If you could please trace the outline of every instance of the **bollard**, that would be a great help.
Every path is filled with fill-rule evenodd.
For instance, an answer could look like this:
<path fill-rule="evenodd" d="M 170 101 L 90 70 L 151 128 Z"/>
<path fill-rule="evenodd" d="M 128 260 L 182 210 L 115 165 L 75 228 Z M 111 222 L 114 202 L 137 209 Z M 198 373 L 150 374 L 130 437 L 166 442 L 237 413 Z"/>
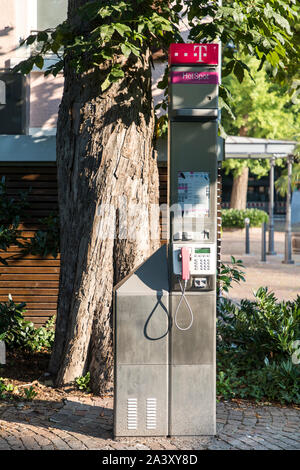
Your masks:
<path fill-rule="evenodd" d="M 250 220 L 249 218 L 245 218 L 244 220 L 245 224 L 245 252 L 246 254 L 250 254 L 250 239 L 249 234 L 250 224 Z"/>
<path fill-rule="evenodd" d="M 5 343 L 4 341 L 0 341 L 0 365 L 5 365 L 6 363 L 6 350 Z"/>
<path fill-rule="evenodd" d="M 264 262 L 266 261 L 266 233 L 267 227 L 266 222 L 263 222 L 262 225 L 262 231 L 261 248 L 261 261 Z"/>
<path fill-rule="evenodd" d="M 294 261 L 292 259 L 292 254 L 291 231 L 291 195 L 292 175 L 292 171 L 293 155 L 289 155 L 287 159 L 288 167 L 288 188 L 286 198 L 286 216 L 285 239 L 285 248 L 284 259 L 281 263 L 288 264 L 294 264 Z"/>

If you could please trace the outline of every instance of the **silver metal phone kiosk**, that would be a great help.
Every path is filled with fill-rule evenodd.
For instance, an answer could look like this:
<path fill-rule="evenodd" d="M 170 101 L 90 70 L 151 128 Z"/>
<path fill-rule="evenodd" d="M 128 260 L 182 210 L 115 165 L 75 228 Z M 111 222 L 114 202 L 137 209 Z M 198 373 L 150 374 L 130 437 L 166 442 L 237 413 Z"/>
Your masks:
<path fill-rule="evenodd" d="M 172 44 L 169 53 L 170 76 L 169 81 L 169 200 L 170 207 L 169 244 L 163 246 L 136 270 L 116 287 L 114 321 L 115 369 L 114 436 L 147 436 L 214 435 L 216 427 L 216 403 L 215 384 L 216 372 L 215 341 L 216 312 L 217 172 L 218 68 L 218 44 Z"/>

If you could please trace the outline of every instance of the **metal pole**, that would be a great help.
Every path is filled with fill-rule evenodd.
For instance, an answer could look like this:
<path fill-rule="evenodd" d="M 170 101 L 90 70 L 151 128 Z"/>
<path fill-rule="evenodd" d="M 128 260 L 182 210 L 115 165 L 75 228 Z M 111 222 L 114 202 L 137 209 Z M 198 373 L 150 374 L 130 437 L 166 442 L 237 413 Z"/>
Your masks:
<path fill-rule="evenodd" d="M 261 248 L 261 261 L 264 262 L 266 261 L 266 236 L 267 226 L 266 222 L 263 222 L 262 225 L 262 231 Z"/>
<path fill-rule="evenodd" d="M 249 232 L 250 224 L 250 220 L 249 218 L 245 218 L 245 252 L 246 254 L 250 254 L 250 241 Z"/>
<path fill-rule="evenodd" d="M 292 259 L 292 255 L 291 232 L 291 187 L 292 171 L 293 155 L 288 155 L 287 159 L 288 169 L 288 184 L 286 200 L 286 215 L 285 238 L 285 252 L 284 259 L 281 263 L 288 264 L 294 264 L 294 261 Z"/>
<path fill-rule="evenodd" d="M 274 250 L 274 171 L 275 159 L 273 156 L 270 160 L 270 164 L 269 185 L 269 238 L 268 255 L 276 255 L 276 252 Z"/>

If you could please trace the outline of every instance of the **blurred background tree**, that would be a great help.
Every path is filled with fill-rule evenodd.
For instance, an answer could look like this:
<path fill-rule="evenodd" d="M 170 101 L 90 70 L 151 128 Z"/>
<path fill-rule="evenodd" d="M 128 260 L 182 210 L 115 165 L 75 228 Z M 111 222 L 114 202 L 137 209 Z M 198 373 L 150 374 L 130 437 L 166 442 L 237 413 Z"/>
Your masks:
<path fill-rule="evenodd" d="M 260 138 L 291 140 L 298 140 L 300 135 L 300 72 L 298 63 L 291 63 L 285 69 L 278 71 L 278 75 L 274 81 L 275 70 L 268 64 L 259 68 L 259 62 L 255 57 L 244 59 L 249 68 L 251 75 L 245 74 L 242 84 L 233 74 L 223 77 L 223 84 L 231 94 L 230 106 L 235 118 L 224 109 L 222 116 L 222 126 L 227 134 Z M 233 184 L 230 204 L 230 208 L 246 209 L 249 171 L 259 178 L 267 175 L 270 167 L 269 160 L 257 159 L 253 160 L 230 159 L 222 163 L 226 173 L 233 172 Z M 298 20 L 292 27 L 295 34 L 295 48 L 300 52 L 300 24 Z M 277 191 L 281 189 L 281 195 L 285 194 L 287 177 L 284 172 L 276 186 Z M 295 165 L 293 172 L 295 185 L 299 178 L 300 166 Z M 281 159 L 277 159 L 276 164 L 281 166 L 285 165 Z M 236 52 L 232 45 L 233 55 Z"/>

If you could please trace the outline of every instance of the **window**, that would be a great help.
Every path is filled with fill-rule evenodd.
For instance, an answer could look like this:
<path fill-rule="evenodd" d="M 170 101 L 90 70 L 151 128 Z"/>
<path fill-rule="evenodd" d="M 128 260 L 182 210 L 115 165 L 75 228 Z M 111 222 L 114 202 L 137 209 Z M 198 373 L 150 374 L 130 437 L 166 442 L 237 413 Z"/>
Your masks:
<path fill-rule="evenodd" d="M 16 135 L 17 134 L 25 134 L 26 128 L 26 78 L 22 75 L 18 73 L 14 73 L 7 71 L 3 72 L 0 72 L 0 134 Z"/>

